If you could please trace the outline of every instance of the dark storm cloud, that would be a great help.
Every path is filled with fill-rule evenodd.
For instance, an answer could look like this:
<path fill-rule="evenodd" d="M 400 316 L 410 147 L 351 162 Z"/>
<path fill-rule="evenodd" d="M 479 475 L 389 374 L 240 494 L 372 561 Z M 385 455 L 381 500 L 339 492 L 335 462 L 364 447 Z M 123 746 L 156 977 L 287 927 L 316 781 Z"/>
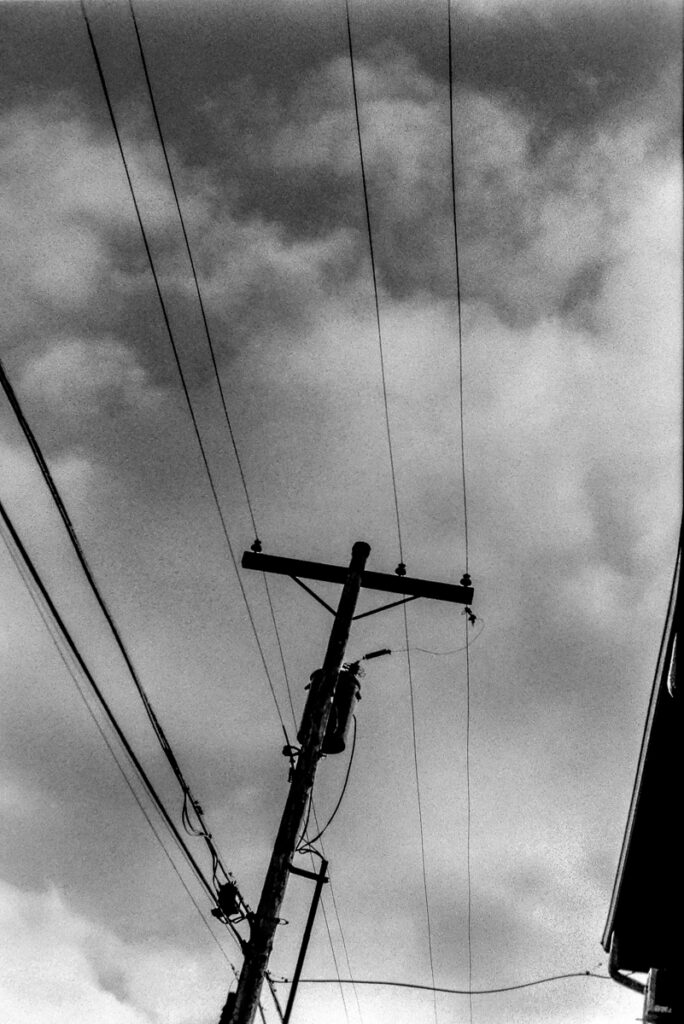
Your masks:
<path fill-rule="evenodd" d="M 252 5 L 232 12 L 228 23 L 222 5 L 142 4 L 138 13 L 160 112 L 184 199 L 201 191 L 206 209 L 191 233 L 202 278 L 225 284 L 209 307 L 221 354 L 227 358 L 256 333 L 303 330 L 321 293 L 345 292 L 366 266 L 367 248 L 342 9 L 335 5 Z M 529 11 L 503 9 L 487 15 L 461 8 L 454 21 L 458 197 L 465 298 L 488 301 L 509 324 L 529 324 L 552 312 L 588 326 L 607 264 L 598 242 L 580 259 L 549 267 L 536 191 L 583 204 L 582 184 L 574 178 L 573 163 L 593 133 L 631 123 L 657 85 L 663 69 L 676 61 L 678 29 L 673 8 L 632 5 L 552 8 L 539 17 Z M 380 285 L 395 299 L 423 293 L 452 297 L 455 288 L 451 248 L 444 20 L 441 8 L 359 5 L 352 10 L 359 66 L 359 94 Z M 5 5 L 7 100 L 35 102 L 64 89 L 105 145 L 112 146 L 111 129 L 77 5 Z M 81 211 L 81 224 L 91 228 L 108 255 L 97 302 L 61 317 L 62 334 L 86 320 L 95 332 L 116 332 L 140 350 L 140 358 L 160 382 L 168 383 L 174 367 L 162 354 L 164 329 L 134 219 L 96 223 Z M 150 153 L 159 192 L 171 202 L 152 123 L 127 6 L 91 5 L 92 22 L 126 145 Z M 342 229 L 348 240 L 319 265 L 320 288 L 310 288 L 264 251 L 332 237 Z M 150 230 L 159 267 L 183 264 L 181 239 L 169 204 L 166 223 Z M 187 338 L 198 331 L 196 299 L 177 282 L 165 283 L 178 334 Z M 251 279 L 236 289 L 231 278 L 250 245 L 261 250 Z M 203 383 L 209 371 L 195 343 L 185 347 L 189 379 Z M 662 103 L 652 145 L 672 135 L 676 104 Z M 497 139 L 508 119 L 517 133 L 514 155 Z M 256 223 L 278 229 L 255 242 L 249 236 Z M 600 203 L 594 211 L 596 225 L 610 212 Z M 558 229 L 576 233 L 570 221 Z"/>
<path fill-rule="evenodd" d="M 644 4 L 633 1 L 624 3 L 549 5 L 541 16 L 529 8 L 496 8 L 486 14 L 459 4 L 454 13 L 455 81 L 482 91 L 502 91 L 539 116 L 542 137 L 585 127 L 613 113 L 654 85 L 663 66 L 678 59 L 681 27 L 676 4 Z M 303 74 L 346 52 L 346 33 L 342 3 L 278 4 L 259 2 L 231 9 L 229 21 L 221 3 L 140 3 L 136 6 L 153 68 L 158 68 L 161 96 L 206 97 L 220 93 L 227 82 L 251 76 L 261 92 L 271 90 L 282 96 L 295 91 Z M 78 5 L 71 3 L 35 4 L 3 4 L 5 83 L 17 95 L 72 85 L 74 70 L 82 82 L 91 73 L 84 29 Z M 437 81 L 446 81 L 446 5 L 393 3 L 373 5 L 351 4 L 357 54 L 362 57 L 387 41 L 416 55 L 423 70 Z M 135 57 L 127 6 L 89 4 L 93 23 L 124 69 Z M 174 77 L 162 73 L 171 54 L 174 58 Z M 128 89 L 137 89 L 136 76 L 131 76 Z"/>

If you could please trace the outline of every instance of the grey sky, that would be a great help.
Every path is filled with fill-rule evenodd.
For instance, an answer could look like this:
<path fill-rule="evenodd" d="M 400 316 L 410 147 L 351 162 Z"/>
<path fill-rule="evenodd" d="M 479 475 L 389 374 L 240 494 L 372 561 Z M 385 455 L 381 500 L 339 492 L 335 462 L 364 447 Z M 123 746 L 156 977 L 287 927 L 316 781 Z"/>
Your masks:
<path fill-rule="evenodd" d="M 465 435 L 474 608 L 486 626 L 471 650 L 472 922 L 474 982 L 483 988 L 597 965 L 674 559 L 680 513 L 681 305 L 680 19 L 674 3 L 532 4 L 462 4 L 454 13 L 456 167 L 463 289 Z M 166 731 L 245 895 L 255 905 L 287 786 L 280 727 L 210 498 L 77 3 L 0 4 L 2 46 L 2 359 L 55 473 L 89 557 Z M 228 405 L 264 547 L 273 553 L 345 563 L 357 538 L 371 543 L 371 568 L 392 572 L 398 555 L 343 9 L 339 3 L 141 4 L 136 8 L 210 321 Z M 11 1023 L 206 1024 L 216 1019 L 231 975 L 117 773 L 3 547 L 0 601 L 3 936 L 12 953 L 0 982 L 2 1017 Z M 361 119 L 377 257 L 389 403 L 405 556 L 410 574 L 458 582 L 464 570 L 454 269 L 450 214 L 445 4 L 378 2 L 352 5 Z M 429 982 L 408 687 L 400 611 L 359 622 L 349 656 L 386 646 L 398 653 L 369 665 L 359 712 L 359 741 L 347 797 L 325 841 L 352 969 L 357 976 Z M 253 534 L 220 405 L 125 3 L 89 4 L 143 217 L 235 550 L 250 546 Z M 436 983 L 466 986 L 465 659 L 413 653 L 416 721 Z M 1 405 L 2 497 L 129 736 L 170 806 L 181 812 L 170 776 L 6 402 Z M 475 1001 L 474 1021 L 616 1022 L 637 1015 L 636 999 L 607 982 L 579 980 Z M 289 580 L 273 579 L 272 590 L 298 714 L 308 674 L 321 663 L 331 619 Z M 463 645 L 461 610 L 418 601 L 408 613 L 412 645 L 443 652 Z M 363 1024 L 434 1019 L 429 995 L 359 990 Z M 291 974 L 309 890 L 293 881 L 272 965 L 276 974 Z M 244 581 L 283 711 L 290 712 L 262 582 L 245 573 Z M 339 990 L 303 990 L 299 1020 L 347 1021 Z M 315 789 L 322 818 L 336 801 L 347 761 L 329 757 Z M 325 926 L 317 921 L 307 974 L 335 975 Z M 467 1000 L 439 999 L 439 1024 L 465 1020 Z M 342 974 L 348 972 L 332 905 L 325 903 Z M 353 992 L 346 991 L 349 1022 L 360 1021 Z M 235 964 L 238 951 L 217 931 Z"/>

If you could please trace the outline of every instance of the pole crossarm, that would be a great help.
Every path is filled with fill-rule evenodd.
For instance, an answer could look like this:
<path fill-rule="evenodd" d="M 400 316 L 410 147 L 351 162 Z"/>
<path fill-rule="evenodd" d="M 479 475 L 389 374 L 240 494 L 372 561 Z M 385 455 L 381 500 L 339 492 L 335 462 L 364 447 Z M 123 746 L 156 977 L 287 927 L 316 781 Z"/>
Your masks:
<path fill-rule="evenodd" d="M 407 596 L 420 597 L 468 605 L 472 603 L 474 592 L 472 586 L 459 585 L 364 570 L 361 575 L 361 587 Z M 243 568 L 284 575 L 335 583 L 344 584 L 347 578 L 348 568 L 329 564 L 245 551 L 241 563 Z"/>

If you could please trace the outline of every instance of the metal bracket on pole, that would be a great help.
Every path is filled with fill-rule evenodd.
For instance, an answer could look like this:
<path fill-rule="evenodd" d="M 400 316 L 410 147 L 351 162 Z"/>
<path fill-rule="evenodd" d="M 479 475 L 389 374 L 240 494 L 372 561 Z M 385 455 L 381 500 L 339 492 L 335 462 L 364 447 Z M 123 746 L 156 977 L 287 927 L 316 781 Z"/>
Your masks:
<path fill-rule="evenodd" d="M 296 576 L 291 576 L 292 580 L 308 593 L 320 604 L 334 616 L 336 614 L 334 609 L 326 602 L 312 589 L 305 584 Z"/>
<path fill-rule="evenodd" d="M 413 595 L 367 611 L 354 616 L 352 621 L 356 621 L 358 620 L 380 612 L 386 610 L 408 603 L 417 599 L 419 595 Z"/>
<path fill-rule="evenodd" d="M 308 947 L 312 929 L 322 892 L 323 885 L 329 881 L 327 875 L 328 861 L 322 857 L 320 870 L 317 874 L 289 865 L 290 871 L 296 874 L 316 880 L 316 884 L 293 977 L 283 1018 L 283 1024 L 289 1024 L 291 1014 Z"/>

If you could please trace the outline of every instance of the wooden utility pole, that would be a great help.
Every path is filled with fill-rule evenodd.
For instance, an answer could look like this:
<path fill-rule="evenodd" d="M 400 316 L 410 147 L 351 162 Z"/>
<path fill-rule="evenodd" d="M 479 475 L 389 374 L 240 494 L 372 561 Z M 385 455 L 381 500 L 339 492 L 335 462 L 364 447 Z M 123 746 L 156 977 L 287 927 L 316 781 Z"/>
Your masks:
<path fill-rule="evenodd" d="M 358 541 L 353 547 L 352 556 L 330 637 L 321 675 L 312 683 L 300 730 L 301 747 L 257 910 L 251 925 L 251 932 L 237 989 L 231 1024 L 253 1024 L 265 972 L 267 968 L 285 892 L 291 862 L 312 788 L 334 695 L 361 583 L 361 575 L 370 551 L 369 545 Z"/>
<path fill-rule="evenodd" d="M 258 1006 L 261 989 L 272 949 L 288 878 L 321 753 L 352 621 L 373 612 L 353 615 L 361 586 L 405 596 L 387 607 L 420 597 L 428 597 L 469 604 L 474 596 L 469 577 L 464 577 L 460 586 L 363 571 L 371 548 L 363 541 L 353 545 L 351 560 L 347 569 L 335 566 L 265 555 L 258 552 L 245 552 L 242 561 L 243 567 L 289 575 L 299 583 L 298 577 L 343 583 L 343 589 L 334 619 L 322 670 L 314 673 L 298 736 L 301 745 L 257 910 L 250 922 L 250 937 L 245 947 L 245 957 L 236 992 L 228 998 L 220 1024 L 252 1024 Z M 325 604 L 318 596 L 309 591 L 316 599 Z"/>

